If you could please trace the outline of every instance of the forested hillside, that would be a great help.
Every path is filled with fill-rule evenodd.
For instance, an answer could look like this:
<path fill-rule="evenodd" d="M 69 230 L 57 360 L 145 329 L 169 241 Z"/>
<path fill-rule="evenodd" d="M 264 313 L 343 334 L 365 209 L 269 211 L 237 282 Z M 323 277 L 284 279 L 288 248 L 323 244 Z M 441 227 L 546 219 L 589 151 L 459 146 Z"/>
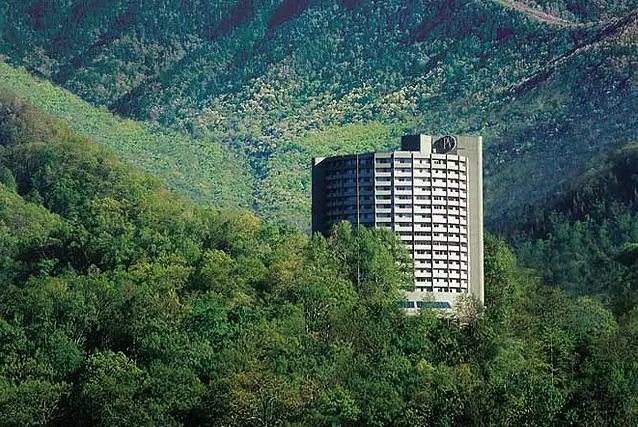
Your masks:
<path fill-rule="evenodd" d="M 638 203 L 638 0 L 244 0 L 152 1 L 113 0 L 0 1 L 0 426 L 301 425 L 638 426 Z M 485 186 L 487 226 L 513 244 L 488 235 L 485 245 L 486 307 L 467 299 L 452 319 L 426 309 L 409 318 L 399 307 L 400 291 L 411 286 L 411 260 L 396 237 L 387 230 L 355 229 L 343 222 L 328 237 L 308 236 L 311 157 L 395 147 L 405 132 L 482 134 L 485 140 Z"/>
<path fill-rule="evenodd" d="M 147 171 L 153 171 L 170 183 L 173 189 L 209 205 L 218 207 L 249 208 L 252 203 L 252 177 L 245 158 L 218 144 L 207 144 L 194 140 L 186 135 L 151 124 L 122 119 L 101 108 L 94 107 L 71 94 L 45 81 L 34 79 L 27 71 L 12 68 L 6 64 L 0 62 L 0 89 L 22 94 L 23 98 L 43 111 L 61 120 L 76 132 L 112 149 L 121 159 Z"/>
<path fill-rule="evenodd" d="M 536 204 L 521 207 L 517 213 L 496 220 L 488 225 L 490 229 L 504 236 L 514 244 L 523 263 L 540 271 L 548 283 L 579 294 L 601 295 L 608 299 L 625 289 L 618 288 L 617 277 L 621 265 L 615 262 L 626 245 L 638 242 L 638 145 L 629 145 L 591 161 L 589 170 L 562 187 L 560 192 Z"/>
<path fill-rule="evenodd" d="M 612 19 L 620 14 L 628 12 L 637 5 L 631 0 L 588 1 L 566 0 L 523 0 L 519 2 L 531 7 L 540 10 L 571 23 L 572 25 L 580 23 L 598 22 Z M 512 1 L 502 1 L 505 3 L 519 3 Z"/>
<path fill-rule="evenodd" d="M 93 425 L 116 426 L 151 425 L 544 425 L 635 425 L 638 421 L 637 291 L 628 287 L 613 312 L 591 297 L 576 298 L 542 285 L 532 272 L 521 270 L 506 244 L 490 236 L 486 242 L 486 310 L 468 301 L 459 314 L 461 322 L 437 316 L 428 309 L 408 318 L 396 303 L 399 290 L 410 284 L 409 258 L 399 241 L 387 230 L 353 230 L 344 222 L 328 238 L 304 235 L 298 229 L 267 224 L 248 212 L 223 212 L 195 204 L 166 190 L 160 181 L 117 160 L 110 151 L 95 144 L 10 93 L 1 92 L 0 107 L 0 425 Z M 635 283 L 638 276 L 637 249 L 629 245 L 619 258 L 617 286 Z"/>
<path fill-rule="evenodd" d="M 404 132 L 483 134 L 486 142 L 486 212 L 493 219 L 522 204 L 542 200 L 563 182 L 572 178 L 586 161 L 610 148 L 637 141 L 636 0 L 524 2 L 483 0 L 302 1 L 260 0 L 177 2 L 158 0 L 142 4 L 130 0 L 49 2 L 35 0 L 5 4 L 0 49 L 8 62 L 59 84 L 86 100 L 121 115 L 151 123 L 158 132 L 186 134 L 176 153 L 213 167 L 223 151 L 249 165 L 232 169 L 250 175 L 252 186 L 249 204 L 262 216 L 307 228 L 309 220 L 309 168 L 311 156 L 398 145 L 397 137 Z M 203 172 L 200 181 L 156 167 L 172 186 L 208 200 L 221 200 L 214 191 L 198 191 L 215 186 L 215 178 Z M 505 190 L 511 186 L 520 189 L 514 193 Z"/>

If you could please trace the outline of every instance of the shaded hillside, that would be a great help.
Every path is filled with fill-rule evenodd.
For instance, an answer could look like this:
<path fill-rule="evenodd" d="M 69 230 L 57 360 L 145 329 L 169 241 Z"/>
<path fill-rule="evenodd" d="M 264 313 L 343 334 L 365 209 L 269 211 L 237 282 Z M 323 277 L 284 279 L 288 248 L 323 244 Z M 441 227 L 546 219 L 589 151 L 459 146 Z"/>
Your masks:
<path fill-rule="evenodd" d="M 570 179 L 588 158 L 633 139 L 638 131 L 635 112 L 638 107 L 636 36 L 635 1 L 579 2 L 578 11 L 571 2 L 526 2 L 527 7 L 545 7 L 544 13 L 580 25 L 556 25 L 528 11 L 495 1 L 443 0 L 420 1 L 396 0 L 383 2 L 322 0 L 302 2 L 263 0 L 177 4 L 157 0 L 140 9 L 134 2 L 85 2 L 75 2 L 51 11 L 46 2 L 29 2 L 9 7 L 0 49 L 13 62 L 56 82 L 87 100 L 121 114 L 189 134 L 196 141 L 193 152 L 183 145 L 178 150 L 200 158 L 201 146 L 225 147 L 248 158 L 254 182 L 251 204 L 261 215 L 308 227 L 309 166 L 312 155 L 351 151 L 359 144 L 341 145 L 339 150 L 326 150 L 335 134 L 353 142 L 381 127 L 392 129 L 373 148 L 396 146 L 401 132 L 483 134 L 486 140 L 486 195 L 488 216 L 497 217 L 521 204 L 544 198 L 560 183 Z M 570 17 L 552 8 L 572 10 Z M 514 195 L 504 183 L 521 189 Z"/>
<path fill-rule="evenodd" d="M 528 206 L 520 209 L 521 213 L 517 218 L 518 224 L 504 222 L 499 220 L 495 221 L 492 227 L 499 232 L 519 230 L 528 233 L 533 237 L 539 237 L 548 233 L 546 226 L 548 213 L 554 212 L 559 213 L 572 222 L 591 217 L 599 220 L 614 213 L 614 209 L 621 207 L 629 213 L 638 212 L 638 145 L 630 144 L 618 150 L 610 152 L 603 157 L 596 158 L 591 161 L 586 171 L 559 190 L 557 194 L 537 205 Z M 498 230 L 499 224 L 505 228 Z"/>
<path fill-rule="evenodd" d="M 621 264 L 614 262 L 622 247 L 638 241 L 638 148 L 634 143 L 590 162 L 589 169 L 569 183 L 564 185 L 559 193 L 530 206 L 523 206 L 509 214 L 507 218 L 499 218 L 488 224 L 489 228 L 504 236 L 515 245 L 522 263 L 541 272 L 548 283 L 581 294 L 602 294 L 609 298 L 620 291 L 617 285 L 617 277 L 625 269 Z"/>
<path fill-rule="evenodd" d="M 596 299 L 572 297 L 539 284 L 535 278 L 516 267 L 516 259 L 503 242 L 488 236 L 485 243 L 486 309 L 466 300 L 462 326 L 425 308 L 420 315 L 407 317 L 397 304 L 400 289 L 411 283 L 409 255 L 390 230 L 353 228 L 341 223 L 329 237 L 310 237 L 290 227 L 273 226 L 246 212 L 222 212 L 194 204 L 168 191 L 159 180 L 120 161 L 109 150 L 90 141 L 11 94 L 3 93 L 0 117 L 0 424 L 21 426 L 276 425 L 459 425 L 492 426 L 507 420 L 513 425 L 634 425 L 637 421 L 638 376 L 635 322 L 638 292 L 629 293 L 623 310 L 613 313 Z M 638 265 L 627 274 L 638 275 Z"/>

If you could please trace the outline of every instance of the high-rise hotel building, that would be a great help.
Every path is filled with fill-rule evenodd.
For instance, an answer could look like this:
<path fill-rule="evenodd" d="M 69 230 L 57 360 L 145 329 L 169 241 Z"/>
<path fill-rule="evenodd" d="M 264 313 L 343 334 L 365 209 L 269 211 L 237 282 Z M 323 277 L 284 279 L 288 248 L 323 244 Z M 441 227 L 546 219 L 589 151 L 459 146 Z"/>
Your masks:
<path fill-rule="evenodd" d="M 408 247 L 414 261 L 415 290 L 407 294 L 408 308 L 416 309 L 423 306 L 423 299 L 435 301 L 425 303 L 438 308 L 452 308 L 460 294 L 471 293 L 483 302 L 483 223 L 482 190 L 482 138 L 470 136 L 449 136 L 410 135 L 402 138 L 400 151 L 377 152 L 313 159 L 312 182 L 312 230 L 327 234 L 332 225 L 343 220 L 370 227 L 387 227 L 393 229 Z"/>

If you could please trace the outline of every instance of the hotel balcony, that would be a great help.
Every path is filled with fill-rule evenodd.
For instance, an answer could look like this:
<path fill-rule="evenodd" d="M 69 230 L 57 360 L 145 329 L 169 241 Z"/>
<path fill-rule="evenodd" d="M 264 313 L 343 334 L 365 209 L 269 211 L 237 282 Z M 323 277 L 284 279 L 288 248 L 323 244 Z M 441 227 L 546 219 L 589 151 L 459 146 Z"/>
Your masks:
<path fill-rule="evenodd" d="M 429 178 L 431 175 L 431 173 L 429 169 L 415 168 L 414 171 L 414 176 L 416 177 L 425 178 Z"/>
<path fill-rule="evenodd" d="M 423 244 L 425 243 L 419 241 L 415 241 L 414 250 L 431 250 L 432 248 L 430 244 Z M 427 260 L 428 258 L 429 260 L 430 256 L 426 254 L 424 255 L 418 255 L 426 257 Z"/>
<path fill-rule="evenodd" d="M 425 232 L 431 232 L 432 229 L 431 226 L 426 224 L 415 222 L 414 226 L 414 230 L 416 231 Z"/>
<path fill-rule="evenodd" d="M 417 186 L 415 187 L 414 188 L 414 195 L 417 196 L 417 195 L 422 196 L 429 196 L 431 195 L 431 191 L 429 188 L 425 188 Z"/>
<path fill-rule="evenodd" d="M 426 279 L 431 281 L 433 276 L 432 272 L 418 272 L 418 270 L 416 270 L 414 275 L 416 279 L 421 279 L 418 281 L 423 281 L 423 279 Z"/>
<path fill-rule="evenodd" d="M 412 226 L 411 222 L 407 221 L 403 223 L 401 223 L 400 224 L 399 219 L 395 218 L 395 230 L 398 231 L 412 231 Z"/>
<path fill-rule="evenodd" d="M 406 208 L 399 208 L 395 205 L 394 209 L 396 214 L 412 214 L 413 210 L 412 207 Z"/>
<path fill-rule="evenodd" d="M 396 169 L 394 171 L 394 177 L 399 178 L 401 177 L 412 178 L 412 172 L 411 170 L 407 171 L 400 171 Z"/>

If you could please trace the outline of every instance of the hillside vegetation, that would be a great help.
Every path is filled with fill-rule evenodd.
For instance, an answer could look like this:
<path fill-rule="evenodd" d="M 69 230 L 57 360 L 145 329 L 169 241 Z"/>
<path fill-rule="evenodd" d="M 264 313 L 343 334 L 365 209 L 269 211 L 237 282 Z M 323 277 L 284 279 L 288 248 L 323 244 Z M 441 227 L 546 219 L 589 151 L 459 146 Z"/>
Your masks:
<path fill-rule="evenodd" d="M 120 158 L 142 169 L 160 174 L 176 190 L 214 206 L 229 208 L 247 208 L 251 206 L 252 177 L 244 158 L 217 144 L 203 144 L 183 134 L 151 124 L 122 119 L 102 108 L 97 108 L 46 81 L 36 80 L 24 70 L 16 69 L 0 61 L 0 96 L 7 91 L 21 94 L 25 100 L 37 106 L 43 111 L 63 121 L 76 132 L 112 149 Z"/>
<path fill-rule="evenodd" d="M 631 9 L 636 7 L 636 2 L 629 0 L 607 0 L 599 1 L 555 0 L 521 0 L 513 3 L 520 3 L 545 12 L 554 16 L 573 22 L 581 22 L 585 23 L 606 21 L 612 19 L 620 14 L 629 13 Z"/>
<path fill-rule="evenodd" d="M 118 161 L 108 149 L 95 144 L 8 92 L 0 99 L 0 425 L 92 425 L 115 426 L 160 425 L 479 425 L 635 425 L 638 421 L 637 290 L 629 288 L 614 312 L 592 297 L 574 298 L 539 283 L 532 273 L 517 268 L 515 258 L 503 242 L 489 236 L 486 241 L 486 310 L 468 300 L 459 313 L 461 324 L 427 310 L 408 318 L 398 307 L 399 291 L 411 283 L 409 258 L 400 242 L 387 230 L 352 229 L 346 222 L 336 227 L 330 237 L 309 237 L 295 229 L 267 224 L 248 212 L 223 212 L 194 204 L 166 190 L 160 180 Z M 635 282 L 638 272 L 635 244 L 623 252 L 618 286 Z"/>
<path fill-rule="evenodd" d="M 628 244 L 638 241 L 638 146 L 634 144 L 623 147 L 591 162 L 590 169 L 564 186 L 559 193 L 536 204 L 522 207 L 517 213 L 494 221 L 489 227 L 513 242 L 522 263 L 539 271 L 547 282 L 577 294 L 601 295 L 608 299 L 625 290 L 618 288 L 617 277 L 623 267 L 614 261 Z"/>
<path fill-rule="evenodd" d="M 397 137 L 404 132 L 483 134 L 486 142 L 486 212 L 493 219 L 523 204 L 541 200 L 577 173 L 585 162 L 609 148 L 635 141 L 637 132 L 636 21 L 634 0 L 525 2 L 450 0 L 335 1 L 241 0 L 228 2 L 206 1 L 179 3 L 157 0 L 142 5 L 131 1 L 74 1 L 58 4 L 35 0 L 7 4 L 0 49 L 10 64 L 19 65 L 66 88 L 87 101 L 136 120 L 152 123 L 154 131 L 188 134 L 175 153 L 215 165 L 214 159 L 234 155 L 247 160 L 254 185 L 250 203 L 261 216 L 308 228 L 309 172 L 311 156 L 353 151 L 361 147 L 386 148 L 398 145 Z M 204 167 L 199 181 L 190 178 L 181 183 L 158 167 L 171 185 L 197 195 L 197 185 L 216 187 Z M 530 8 L 576 25 L 556 25 L 529 12 Z M 372 144 L 359 141 L 376 133 Z M 228 175 L 248 169 L 234 166 Z M 506 190 L 510 185 L 519 189 L 515 194 Z"/>

